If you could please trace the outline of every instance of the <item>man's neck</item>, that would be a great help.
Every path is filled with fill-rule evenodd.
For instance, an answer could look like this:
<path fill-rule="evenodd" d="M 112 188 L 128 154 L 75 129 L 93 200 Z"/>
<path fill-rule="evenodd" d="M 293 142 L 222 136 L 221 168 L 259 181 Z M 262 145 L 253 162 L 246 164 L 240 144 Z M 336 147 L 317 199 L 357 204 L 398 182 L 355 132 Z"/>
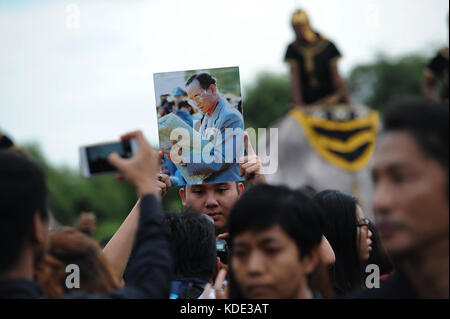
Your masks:
<path fill-rule="evenodd" d="M 213 107 L 207 112 L 208 116 L 212 116 L 219 103 L 219 97 L 217 97 L 216 103 L 214 107 Z"/>
<path fill-rule="evenodd" d="M 301 284 L 296 299 L 312 299 L 313 297 L 312 293 L 308 285 L 306 278 L 305 279 Z"/>
<path fill-rule="evenodd" d="M 404 269 L 410 281 L 422 298 L 449 298 L 449 237 L 435 243 L 424 249 L 420 249 L 419 253 L 405 259 L 404 265 Z"/>
<path fill-rule="evenodd" d="M 33 280 L 34 276 L 34 260 L 32 252 L 30 250 L 26 250 L 22 255 L 17 263 L 12 268 L 12 269 L 0 275 L 0 279 L 13 279 L 17 278 Z"/>

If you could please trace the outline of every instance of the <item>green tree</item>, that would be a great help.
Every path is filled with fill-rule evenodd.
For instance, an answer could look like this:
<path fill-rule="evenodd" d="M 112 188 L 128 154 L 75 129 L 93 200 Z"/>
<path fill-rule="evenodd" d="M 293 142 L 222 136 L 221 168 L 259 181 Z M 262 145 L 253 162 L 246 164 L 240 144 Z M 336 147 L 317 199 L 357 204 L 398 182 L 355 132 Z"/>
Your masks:
<path fill-rule="evenodd" d="M 289 110 L 292 103 L 292 98 L 290 88 L 290 77 L 286 74 L 279 74 L 268 72 L 263 72 L 258 75 L 255 82 L 245 90 L 243 105 L 244 118 L 246 127 L 261 128 L 267 127 L 273 122 L 285 114 Z"/>
<path fill-rule="evenodd" d="M 379 55 L 374 63 L 365 64 L 357 66 L 351 71 L 348 82 L 353 92 L 352 97 L 357 101 L 368 105 L 376 109 L 383 110 L 387 103 L 406 97 L 422 97 L 421 82 L 423 72 L 428 60 L 427 58 L 421 55 L 414 54 L 396 58 L 388 57 L 384 55 Z"/>
<path fill-rule="evenodd" d="M 97 230 L 94 236 L 99 239 L 112 235 L 130 211 L 137 199 L 135 190 L 125 182 L 115 180 L 113 176 L 103 176 L 87 179 L 83 178 L 79 172 L 65 167 L 54 167 L 47 162 L 42 152 L 37 144 L 29 144 L 24 147 L 41 165 L 46 175 L 48 188 L 50 193 L 50 210 L 58 222 L 64 225 L 73 225 L 81 211 L 93 211 L 97 217 Z"/>
<path fill-rule="evenodd" d="M 165 211 L 179 211 L 183 208 L 181 200 L 179 195 L 179 191 L 180 187 L 171 187 L 165 196 L 163 197 L 162 201 L 162 205 Z"/>

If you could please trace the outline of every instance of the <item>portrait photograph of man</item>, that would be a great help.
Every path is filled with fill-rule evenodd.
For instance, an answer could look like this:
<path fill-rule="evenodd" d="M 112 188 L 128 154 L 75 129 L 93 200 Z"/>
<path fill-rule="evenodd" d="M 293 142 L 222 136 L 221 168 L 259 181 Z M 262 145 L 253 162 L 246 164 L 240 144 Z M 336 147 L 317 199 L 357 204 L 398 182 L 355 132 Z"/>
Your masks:
<path fill-rule="evenodd" d="M 159 73 L 154 74 L 154 78 L 160 149 L 163 151 L 162 168 L 164 173 L 170 176 L 172 186 L 196 184 L 240 181 L 238 159 L 244 155 L 243 133 L 244 129 L 239 73 L 239 67 L 209 69 Z"/>

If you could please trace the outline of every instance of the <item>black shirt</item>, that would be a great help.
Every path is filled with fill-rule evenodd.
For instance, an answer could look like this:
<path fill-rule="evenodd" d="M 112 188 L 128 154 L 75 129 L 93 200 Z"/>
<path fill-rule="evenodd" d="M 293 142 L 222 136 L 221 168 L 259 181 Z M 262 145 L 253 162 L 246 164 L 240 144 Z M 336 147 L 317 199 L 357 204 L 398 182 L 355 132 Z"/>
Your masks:
<path fill-rule="evenodd" d="M 380 288 L 375 288 L 367 289 L 352 293 L 349 294 L 344 298 L 349 299 L 416 299 L 420 298 L 419 294 L 416 291 L 402 270 L 398 268 L 396 268 L 395 272 L 386 279 L 380 282 Z"/>
<path fill-rule="evenodd" d="M 101 299 L 146 298 L 169 298 L 172 262 L 167 239 L 167 231 L 163 226 L 163 218 L 160 206 L 155 196 L 151 195 L 146 195 L 141 198 L 139 224 L 134 247 L 134 259 L 130 260 L 127 269 L 128 277 L 126 281 L 126 286 L 121 289 L 101 295 L 91 295 L 81 290 L 75 289 L 73 293 L 63 296 L 63 298 L 72 299 L 92 299 L 96 298 Z M 22 298 L 29 299 L 42 298 L 43 294 L 41 288 L 36 282 L 25 279 L 2 279 L 0 282 L 0 299 L 17 299 Z"/>
<path fill-rule="evenodd" d="M 311 44 L 302 43 L 297 40 L 290 44 L 287 49 L 285 56 L 285 61 L 290 64 L 299 68 L 299 76 L 300 88 L 302 93 L 303 103 L 307 104 L 311 104 L 338 91 L 333 81 L 330 64 L 342 55 L 340 53 L 335 44 L 318 34 L 318 40 Z"/>
<path fill-rule="evenodd" d="M 436 56 L 431 59 L 427 66 L 427 68 L 434 76 L 443 81 L 442 85 L 441 98 L 446 101 L 449 97 L 449 49 L 445 48 L 440 51 Z"/>

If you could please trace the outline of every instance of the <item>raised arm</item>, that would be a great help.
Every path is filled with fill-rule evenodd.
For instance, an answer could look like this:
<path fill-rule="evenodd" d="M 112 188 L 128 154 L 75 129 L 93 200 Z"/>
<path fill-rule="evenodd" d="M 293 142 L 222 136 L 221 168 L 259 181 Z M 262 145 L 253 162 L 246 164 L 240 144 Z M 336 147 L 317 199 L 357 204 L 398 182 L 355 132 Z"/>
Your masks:
<path fill-rule="evenodd" d="M 140 201 L 135 206 L 123 224 L 107 246 L 105 254 L 114 267 L 117 276 L 121 277 L 132 246 L 136 258 L 128 263 L 127 269 L 130 275 L 124 288 L 112 292 L 100 295 L 85 294 L 82 290 L 63 296 L 68 299 L 93 298 L 97 299 L 138 298 L 169 298 L 172 269 L 172 262 L 167 235 L 167 230 L 164 226 L 162 210 L 159 204 L 159 188 L 155 185 L 154 180 L 159 171 L 158 155 L 145 140 L 142 132 L 138 131 L 123 135 L 122 139 L 136 138 L 138 145 L 138 153 L 129 159 L 123 159 L 115 152 L 108 157 L 109 162 L 120 171 L 119 176 L 135 187 L 140 197 Z"/>
<path fill-rule="evenodd" d="M 163 216 L 158 201 L 160 193 L 160 189 L 155 182 L 155 177 L 160 172 L 158 154 L 147 144 L 141 132 L 135 132 L 123 136 L 122 140 L 133 137 L 138 140 L 138 153 L 130 159 L 122 159 L 116 154 L 110 154 L 109 161 L 120 170 L 120 176 L 130 182 L 137 190 L 140 198 L 122 225 L 104 249 L 104 253 L 112 265 L 117 277 L 121 280 L 127 265 L 131 275 L 126 280 L 126 286 L 122 292 L 116 293 L 117 297 L 144 298 L 164 298 L 168 296 L 169 291 L 171 268 L 171 261 L 166 232 L 163 226 Z M 129 256 L 134 250 L 135 259 L 128 264 Z"/>
<path fill-rule="evenodd" d="M 132 250 L 138 227 L 139 217 L 139 211 L 140 199 L 139 199 L 125 220 L 104 248 L 103 253 L 108 260 L 119 282 L 122 282 L 123 278 L 123 274 L 127 265 Z"/>
<path fill-rule="evenodd" d="M 345 102 L 345 103 L 349 104 L 350 100 L 347 87 L 338 70 L 337 61 L 338 60 L 333 60 L 330 65 L 333 81 L 340 94 L 343 98 Z"/>

